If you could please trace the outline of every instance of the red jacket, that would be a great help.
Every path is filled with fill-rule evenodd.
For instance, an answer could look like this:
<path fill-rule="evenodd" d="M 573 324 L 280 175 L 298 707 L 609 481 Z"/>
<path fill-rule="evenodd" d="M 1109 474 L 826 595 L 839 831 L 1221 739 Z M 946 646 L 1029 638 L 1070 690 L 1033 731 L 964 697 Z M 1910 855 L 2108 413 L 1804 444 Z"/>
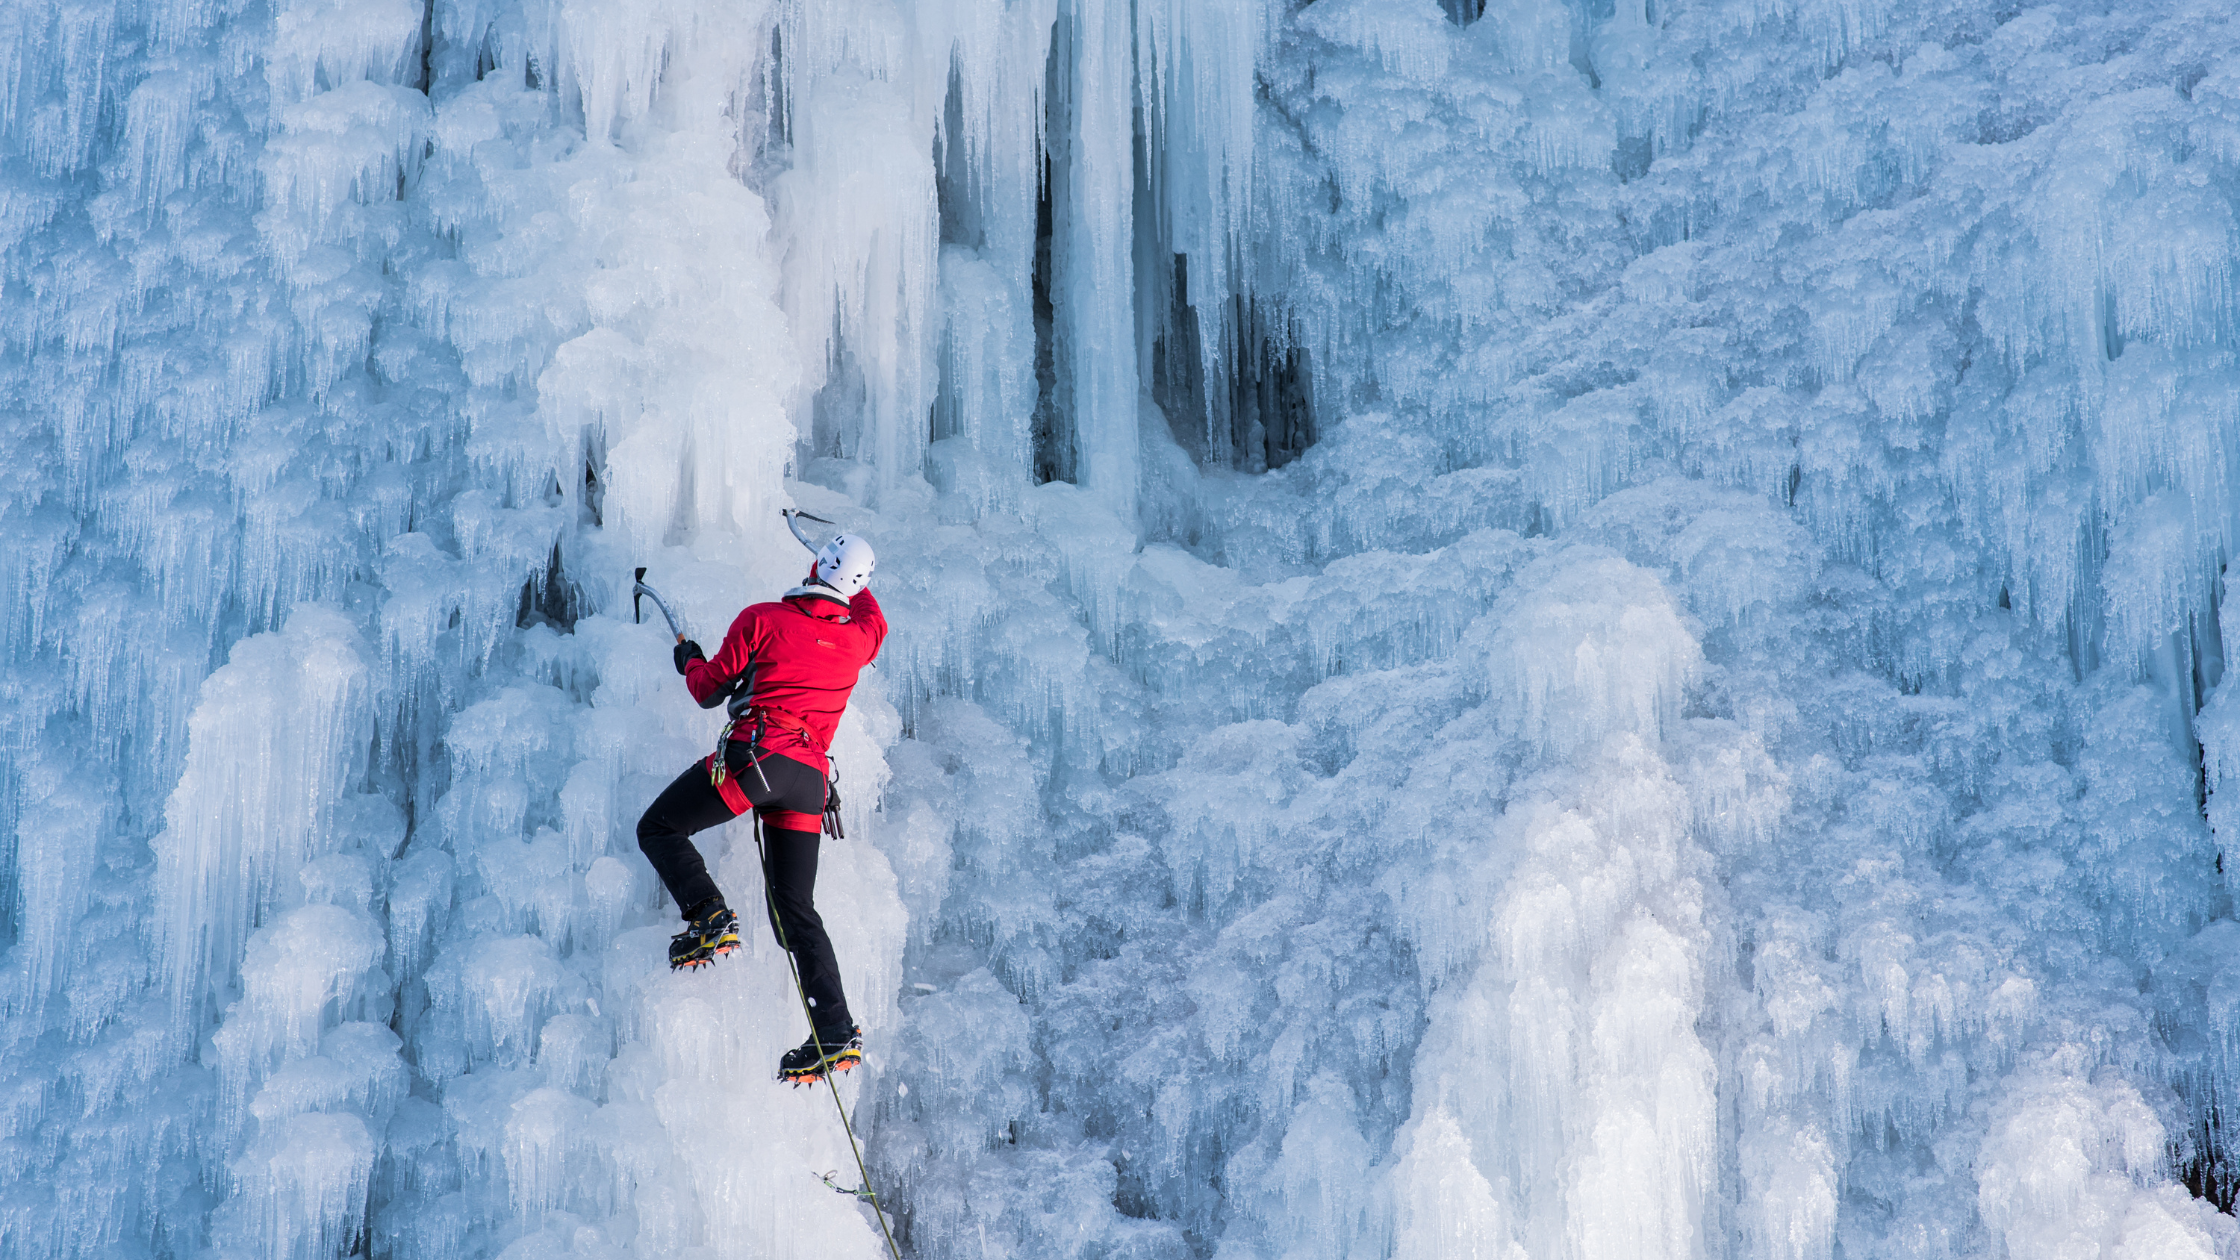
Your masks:
<path fill-rule="evenodd" d="M 859 592 L 845 610 L 829 599 L 799 597 L 748 606 L 733 623 L 712 659 L 687 661 L 685 679 L 694 698 L 704 704 L 732 680 L 753 669 L 751 704 L 796 718 L 803 731 L 779 722 L 765 724 L 764 748 L 822 771 L 827 769 L 826 753 L 861 669 L 875 657 L 887 632 L 887 622 L 869 589 Z M 733 736 L 744 739 L 752 732 L 743 725 Z"/>

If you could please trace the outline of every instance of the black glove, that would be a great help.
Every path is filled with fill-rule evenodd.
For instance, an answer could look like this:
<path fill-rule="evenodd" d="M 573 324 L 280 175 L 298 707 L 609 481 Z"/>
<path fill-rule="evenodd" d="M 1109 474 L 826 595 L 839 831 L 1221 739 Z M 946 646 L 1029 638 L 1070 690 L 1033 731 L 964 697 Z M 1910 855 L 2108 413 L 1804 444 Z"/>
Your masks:
<path fill-rule="evenodd" d="M 681 675 L 685 674 L 688 661 L 706 659 L 702 648 L 694 641 L 687 639 L 677 643 L 673 650 L 673 658 L 676 670 Z"/>

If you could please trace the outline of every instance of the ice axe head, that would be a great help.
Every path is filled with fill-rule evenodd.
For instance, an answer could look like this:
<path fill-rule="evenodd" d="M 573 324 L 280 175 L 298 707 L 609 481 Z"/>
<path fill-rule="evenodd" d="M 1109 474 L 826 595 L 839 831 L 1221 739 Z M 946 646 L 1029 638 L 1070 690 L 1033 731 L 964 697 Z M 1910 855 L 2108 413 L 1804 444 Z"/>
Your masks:
<path fill-rule="evenodd" d="M 800 543 L 814 556 L 819 552 L 820 544 L 810 533 L 804 530 L 800 522 L 806 520 L 822 525 L 832 525 L 832 521 L 795 509 L 780 509 L 789 529 Z"/>
<path fill-rule="evenodd" d="M 643 579 L 646 569 L 638 568 L 633 587 L 633 600 L 634 620 L 642 625 L 642 599 L 651 598 L 679 643 L 686 638 L 674 612 L 658 592 L 644 583 Z"/>

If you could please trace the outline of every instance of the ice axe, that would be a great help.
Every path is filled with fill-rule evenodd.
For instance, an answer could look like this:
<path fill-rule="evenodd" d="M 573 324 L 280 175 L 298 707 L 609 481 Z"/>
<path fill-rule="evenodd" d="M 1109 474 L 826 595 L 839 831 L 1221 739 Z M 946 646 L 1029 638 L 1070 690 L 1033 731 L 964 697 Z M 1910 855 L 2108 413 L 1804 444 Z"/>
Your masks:
<path fill-rule="evenodd" d="M 635 570 L 633 593 L 634 624 L 642 624 L 642 599 L 651 598 L 665 619 L 676 640 L 681 643 L 686 637 L 671 609 L 657 592 L 643 581 L 647 568 L 641 566 Z"/>
<path fill-rule="evenodd" d="M 796 538 L 813 556 L 819 553 L 820 547 L 802 527 L 800 522 L 804 520 L 831 526 L 835 522 L 794 509 L 787 508 L 781 510 L 790 530 Z"/>

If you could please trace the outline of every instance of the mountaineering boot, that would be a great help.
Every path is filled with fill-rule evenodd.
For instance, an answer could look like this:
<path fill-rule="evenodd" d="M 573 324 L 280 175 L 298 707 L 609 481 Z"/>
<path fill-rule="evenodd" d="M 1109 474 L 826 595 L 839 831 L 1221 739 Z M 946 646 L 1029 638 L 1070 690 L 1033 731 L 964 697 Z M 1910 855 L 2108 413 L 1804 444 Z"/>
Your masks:
<path fill-rule="evenodd" d="M 705 966 L 719 956 L 740 948 L 736 915 L 719 901 L 688 921 L 686 929 L 673 937 L 669 952 L 670 966 L 675 970 Z"/>
<path fill-rule="evenodd" d="M 818 1033 L 782 1057 L 777 1078 L 797 1086 L 823 1079 L 828 1070 L 846 1072 L 861 1061 L 863 1050 L 862 1031 L 860 1027 Z"/>

